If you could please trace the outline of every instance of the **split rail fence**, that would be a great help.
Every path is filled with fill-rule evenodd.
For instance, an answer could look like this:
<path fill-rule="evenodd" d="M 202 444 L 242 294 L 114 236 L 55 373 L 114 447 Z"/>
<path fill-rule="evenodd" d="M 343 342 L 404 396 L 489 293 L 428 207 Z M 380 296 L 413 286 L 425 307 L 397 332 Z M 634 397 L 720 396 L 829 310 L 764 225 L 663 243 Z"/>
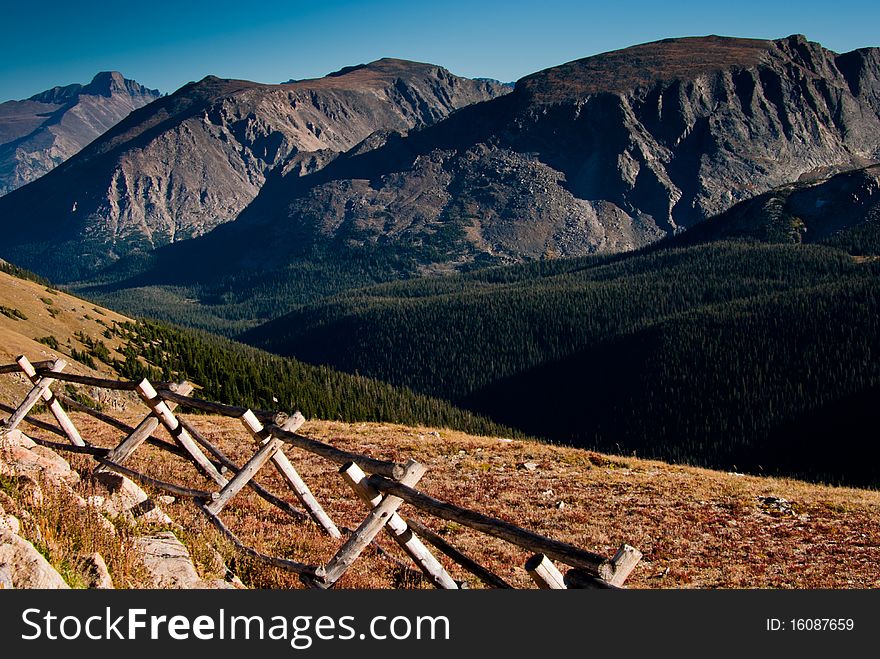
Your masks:
<path fill-rule="evenodd" d="M 23 421 L 67 439 L 68 444 L 33 438 L 39 443 L 53 448 L 91 455 L 99 463 L 95 471 L 119 473 L 139 483 L 192 501 L 218 530 L 241 551 L 268 564 L 296 573 L 306 586 L 323 589 L 333 587 L 382 530 L 398 544 L 436 588 L 456 589 L 467 585 L 453 579 L 427 545 L 429 545 L 492 588 L 512 588 L 507 581 L 463 553 L 419 520 L 398 513 L 404 503 L 423 513 L 470 528 L 535 553 L 524 565 L 537 587 L 547 589 L 584 588 L 620 588 L 641 557 L 639 551 L 624 543 L 611 559 L 493 517 L 437 499 L 415 489 L 427 468 L 415 460 L 401 464 L 347 451 L 297 433 L 304 420 L 303 415 L 253 410 L 191 397 L 191 383 L 158 383 L 111 380 L 63 372 L 67 364 L 63 359 L 33 363 L 21 355 L 14 364 L 0 366 L 0 373 L 22 373 L 34 386 L 16 408 L 0 404 L 1 409 L 11 414 L 0 430 L 13 430 Z M 335 541 L 345 539 L 327 565 L 310 565 L 284 557 L 266 555 L 244 544 L 221 520 L 221 512 L 245 486 L 294 519 L 311 520 Z M 366 516 L 356 529 L 340 529 L 320 504 L 283 450 L 286 445 L 298 448 L 340 465 L 339 474 L 368 510 Z M 178 407 L 239 419 L 255 443 L 257 451 L 244 465 L 237 465 L 187 421 L 174 413 Z M 200 490 L 160 480 L 125 465 L 144 442 L 190 461 L 216 485 L 214 491 Z M 57 381 L 136 393 L 149 412 L 135 428 L 50 388 Z M 93 446 L 83 438 L 64 408 L 89 415 L 126 434 L 119 444 L 111 449 Z M 305 511 L 266 490 L 253 477 L 271 461 Z M 56 419 L 57 426 L 28 415 L 41 400 Z M 152 435 L 162 425 L 175 443 Z M 563 574 L 555 563 L 566 566 Z"/>

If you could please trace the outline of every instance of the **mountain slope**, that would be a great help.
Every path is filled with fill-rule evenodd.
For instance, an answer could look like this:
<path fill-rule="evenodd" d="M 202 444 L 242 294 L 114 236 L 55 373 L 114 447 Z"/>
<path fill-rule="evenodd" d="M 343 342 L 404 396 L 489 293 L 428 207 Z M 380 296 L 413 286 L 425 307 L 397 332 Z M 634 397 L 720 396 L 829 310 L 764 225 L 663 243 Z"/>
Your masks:
<path fill-rule="evenodd" d="M 668 244 L 689 245 L 721 239 L 747 239 L 778 243 L 822 243 L 842 248 L 855 255 L 867 256 L 880 254 L 880 166 L 873 166 L 779 187 L 733 207 L 724 213 L 675 238 Z"/>
<path fill-rule="evenodd" d="M 554 441 L 739 470 L 785 473 L 816 479 L 873 485 L 880 483 L 873 446 L 858 428 L 870 419 L 880 380 L 880 283 L 877 258 L 876 166 L 813 183 L 788 186 L 741 204 L 698 228 L 631 255 L 560 259 L 441 278 L 429 278 L 352 291 L 306 307 L 244 334 L 245 340 L 275 352 L 368 375 L 448 399 L 525 432 Z M 820 451 L 830 428 L 848 438 L 847 451 L 829 457 Z M 851 248 L 850 254 L 829 246 L 794 244 L 804 240 Z M 798 216 L 797 231 L 780 231 L 777 226 L 792 227 L 790 218 Z M 766 213 L 768 200 L 778 200 L 778 212 Z M 746 237 L 750 242 L 715 241 Z"/>
<path fill-rule="evenodd" d="M 799 179 L 807 180 L 874 162 L 880 157 L 880 51 L 871 48 L 838 55 L 797 35 L 777 42 L 711 37 L 666 40 L 572 62 L 522 79 L 511 94 L 463 109 L 436 125 L 404 137 L 391 135 L 340 156 L 319 171 L 301 177 L 300 173 L 275 176 L 237 220 L 198 240 L 155 252 L 148 262 L 133 262 L 103 279 L 123 302 L 128 287 L 180 287 L 170 293 L 199 300 L 193 322 L 222 327 L 269 317 L 328 293 L 372 282 L 528 260 L 631 250 L 697 225 L 738 202 Z"/>
<path fill-rule="evenodd" d="M 158 90 L 147 89 L 133 80 L 125 79 L 119 72 L 101 72 L 87 85 L 75 84 L 51 89 L 21 101 L 10 101 L 0 104 L 0 196 L 38 178 L 72 156 L 124 118 L 131 112 L 160 97 Z"/>
<path fill-rule="evenodd" d="M 298 409 L 308 416 L 353 421 L 375 420 L 406 423 L 427 423 L 481 433 L 510 435 L 512 431 L 443 401 L 369 379 L 286 359 L 209 334 L 176 328 L 151 321 L 136 322 L 115 312 L 50 287 L 20 269 L 0 260 L 0 364 L 11 364 L 17 355 L 26 354 L 34 361 L 62 358 L 69 362 L 68 371 L 136 380 L 146 376 L 155 382 L 188 379 L 201 386 L 201 395 L 213 400 L 262 409 Z M 124 407 L 124 396 L 90 387 L 65 387 L 82 401 Z M 31 385 L 21 376 L 0 377 L 0 398 L 21 400 Z"/>
<path fill-rule="evenodd" d="M 125 254 L 197 236 L 233 218 L 256 196 L 272 170 L 282 169 L 294 177 L 317 169 L 377 131 L 405 131 L 431 124 L 461 107 L 508 91 L 504 86 L 458 78 L 438 66 L 388 59 L 339 71 L 324 78 L 283 85 L 268 85 L 210 77 L 189 85 L 129 117 L 47 178 L 0 200 L 0 222 L 9 236 L 1 252 L 20 264 L 60 280 L 71 280 Z M 18 224 L 24 216 L 31 220 L 25 227 Z"/>
<path fill-rule="evenodd" d="M 287 197 L 275 190 L 276 222 L 267 226 L 274 234 L 343 237 L 348 244 L 440 244 L 440 258 L 449 263 L 475 260 L 479 254 L 502 260 L 620 251 L 638 247 L 665 235 L 694 225 L 744 199 L 826 168 L 847 168 L 880 158 L 880 55 L 875 48 L 839 56 L 799 36 L 773 42 L 709 37 L 658 42 L 581 60 L 522 79 L 511 95 L 472 109 L 404 141 L 394 140 L 375 153 L 350 155 L 310 180 L 288 180 Z M 264 211 L 252 218 L 266 224 Z"/>

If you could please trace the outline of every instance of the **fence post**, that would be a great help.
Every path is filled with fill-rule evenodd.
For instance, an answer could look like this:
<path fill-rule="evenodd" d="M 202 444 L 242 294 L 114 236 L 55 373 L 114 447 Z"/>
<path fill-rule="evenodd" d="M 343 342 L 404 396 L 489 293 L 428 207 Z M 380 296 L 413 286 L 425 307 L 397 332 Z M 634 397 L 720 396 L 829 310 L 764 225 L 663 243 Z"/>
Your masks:
<path fill-rule="evenodd" d="M 403 519 L 419 537 L 433 546 L 463 568 L 480 579 L 489 586 L 500 589 L 512 589 L 513 587 L 503 579 L 457 549 L 429 527 L 417 519 L 409 517 Z"/>
<path fill-rule="evenodd" d="M 108 461 L 118 464 L 122 464 L 127 461 L 140 445 L 149 438 L 158 427 L 160 422 L 157 416 L 151 411 L 123 441 L 106 456 Z M 183 395 L 188 395 L 193 389 L 193 385 L 188 382 L 183 382 L 177 386 L 177 391 Z M 104 465 L 99 465 L 95 471 L 99 473 L 109 471 Z M 168 408 L 172 410 L 177 407 L 176 403 L 171 403 Z"/>
<path fill-rule="evenodd" d="M 624 582 L 643 556 L 641 552 L 628 544 L 623 544 L 618 550 L 611 560 L 612 570 L 612 574 L 607 582 L 614 586 L 622 586 Z"/>
<path fill-rule="evenodd" d="M 204 454 L 164 401 L 159 396 L 149 381 L 145 378 L 137 386 L 135 390 L 139 396 L 150 409 L 177 442 L 189 453 L 193 460 L 209 478 L 222 487 L 226 485 L 228 481 L 214 466 Z"/>
<path fill-rule="evenodd" d="M 443 589 L 455 589 L 459 587 L 442 565 L 412 531 L 404 520 L 395 512 L 388 519 L 385 526 L 386 531 L 404 550 L 437 587 Z M 359 498 L 365 502 L 371 510 L 382 501 L 382 495 L 368 484 L 366 474 L 353 462 L 342 467 L 340 471 L 344 479 Z"/>
<path fill-rule="evenodd" d="M 7 430 L 11 430 L 17 427 L 38 401 L 42 398 L 48 400 L 54 396 L 48 388 L 54 380 L 51 376 L 47 375 L 38 379 L 31 390 L 9 418 L 4 425 Z M 51 368 L 51 372 L 60 372 L 66 367 L 67 363 L 64 359 L 57 359 Z"/>
<path fill-rule="evenodd" d="M 374 507 L 364 520 L 332 558 L 326 566 L 317 568 L 313 585 L 321 588 L 328 588 L 332 587 L 384 527 L 390 517 L 404 501 L 393 495 L 386 495 L 378 505 Z M 425 466 L 414 460 L 410 460 L 405 467 L 403 477 L 399 480 L 403 485 L 412 486 L 418 482 L 427 470 Z"/>
<path fill-rule="evenodd" d="M 535 554 L 525 563 L 525 568 L 540 589 L 567 589 L 563 575 L 546 555 L 542 554 Z"/>
<path fill-rule="evenodd" d="M 332 537 L 339 540 L 343 536 L 330 516 L 326 513 L 309 488 L 282 450 L 279 449 L 272 454 L 271 459 L 276 468 L 288 484 L 314 521 Z M 271 433 L 266 429 L 251 410 L 247 410 L 241 417 L 242 422 L 257 442 L 262 442 L 271 437 Z M 281 429 L 293 433 L 306 421 L 303 415 L 298 412 L 288 418 Z M 273 438 L 273 441 L 284 443 L 281 439 Z"/>
<path fill-rule="evenodd" d="M 86 446 L 85 442 L 56 397 L 52 393 L 48 388 L 43 391 L 42 397 L 55 417 L 59 425 L 67 436 L 71 443 L 77 446 Z M 37 375 L 36 370 L 26 356 L 22 355 L 15 359 L 21 369 L 35 386 L 40 383 L 40 379 Z"/>
<path fill-rule="evenodd" d="M 259 449 L 242 467 L 227 485 L 223 487 L 211 502 L 204 508 L 212 515 L 217 515 L 223 508 L 256 474 L 274 455 L 283 444 L 281 440 L 274 438 L 268 433 L 262 432 L 256 434 L 262 436 L 262 440 L 258 439 Z M 243 422 L 250 428 L 250 424 L 254 422 L 259 425 L 251 410 L 247 410 L 242 417 Z M 250 421 L 243 421 L 247 415 Z"/>

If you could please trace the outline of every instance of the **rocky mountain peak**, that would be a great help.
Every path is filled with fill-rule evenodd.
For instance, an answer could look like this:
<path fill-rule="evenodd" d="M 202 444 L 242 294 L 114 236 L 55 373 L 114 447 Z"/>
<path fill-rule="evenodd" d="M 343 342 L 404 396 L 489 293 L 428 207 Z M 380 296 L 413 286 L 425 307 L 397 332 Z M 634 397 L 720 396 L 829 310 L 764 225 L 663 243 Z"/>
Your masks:
<path fill-rule="evenodd" d="M 87 85 L 77 84 L 57 86 L 21 101 L 11 101 L 0 104 L 0 195 L 15 189 L 41 176 L 71 156 L 117 123 L 132 111 L 149 103 L 160 96 L 159 90 L 147 88 L 115 71 L 99 72 Z"/>

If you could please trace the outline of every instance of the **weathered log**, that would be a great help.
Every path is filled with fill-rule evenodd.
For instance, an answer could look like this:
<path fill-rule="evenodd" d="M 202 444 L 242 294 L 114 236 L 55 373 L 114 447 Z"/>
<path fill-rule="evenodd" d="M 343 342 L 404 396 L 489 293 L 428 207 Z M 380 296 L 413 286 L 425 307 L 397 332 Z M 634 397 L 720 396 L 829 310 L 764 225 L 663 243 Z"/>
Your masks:
<path fill-rule="evenodd" d="M 406 522 L 395 512 L 388 519 L 385 526 L 386 532 L 413 560 L 437 588 L 446 589 L 457 589 L 458 585 L 439 562 L 417 536 L 413 534 Z M 343 466 L 340 472 L 344 479 L 360 499 L 365 502 L 370 509 L 376 507 L 382 501 L 382 494 L 367 484 L 367 475 L 354 463 Z"/>
<path fill-rule="evenodd" d="M 41 377 L 34 385 L 23 401 L 18 406 L 15 411 L 3 425 L 7 430 L 15 429 L 18 425 L 30 411 L 39 400 L 44 396 L 54 379 L 49 374 L 55 375 L 63 369 L 67 364 L 66 360 L 58 359 L 53 365 L 48 374 Z"/>
<path fill-rule="evenodd" d="M 0 374 L 4 374 L 17 373 L 21 371 L 20 365 L 16 364 L 0 365 Z M 31 364 L 36 369 L 52 368 L 53 360 L 46 360 L 42 361 L 34 362 Z"/>
<path fill-rule="evenodd" d="M 611 560 L 613 571 L 611 576 L 607 581 L 614 586 L 622 586 L 631 572 L 642 558 L 642 552 L 627 544 L 623 544 L 618 550 L 615 555 Z"/>
<path fill-rule="evenodd" d="M 566 589 L 567 587 L 562 574 L 545 554 L 536 554 L 529 559 L 524 566 L 526 570 L 540 589 Z"/>
<path fill-rule="evenodd" d="M 234 496 L 251 481 L 258 471 L 267 463 L 284 443 L 269 436 L 263 442 L 260 448 L 245 464 L 238 472 L 217 494 L 213 501 L 205 507 L 211 515 L 217 515 Z"/>
<path fill-rule="evenodd" d="M 316 585 L 320 588 L 331 588 L 354 562 L 382 529 L 392 515 L 404 501 L 394 495 L 384 496 L 380 504 L 375 506 L 360 525 L 331 559 L 326 566 L 316 569 Z M 401 482 L 408 486 L 416 484 L 426 471 L 426 467 L 411 459 L 406 465 Z"/>
<path fill-rule="evenodd" d="M 272 454 L 271 458 L 275 467 L 288 484 L 314 521 L 332 537 L 338 539 L 343 536 L 333 521 L 323 508 L 287 457 L 280 448 Z M 284 442 L 273 435 L 271 431 L 263 426 L 256 415 L 249 411 L 241 416 L 242 422 L 257 442 L 264 442 L 270 439 L 274 442 Z M 281 428 L 286 432 L 294 433 L 306 421 L 301 413 L 297 412 L 285 420 L 284 424 Z"/>
<path fill-rule="evenodd" d="M 227 527 L 223 523 L 218 517 L 212 515 L 202 508 L 211 523 L 242 552 L 261 561 L 279 568 L 304 576 L 313 576 L 317 567 L 278 557 L 266 555 L 246 545 Z"/>
<path fill-rule="evenodd" d="M 110 449 L 92 446 L 80 446 L 50 441 L 31 435 L 27 436 L 37 444 L 55 450 L 60 450 L 80 454 L 105 457 Z"/>
<path fill-rule="evenodd" d="M 350 462 L 355 462 L 366 472 L 397 479 L 403 476 L 404 466 L 397 463 L 375 459 L 368 456 L 339 449 L 333 446 L 295 433 L 289 432 L 276 425 L 271 425 L 266 428 L 274 436 L 293 446 L 315 454 L 340 465 L 344 465 Z"/>
<path fill-rule="evenodd" d="M 133 429 L 131 429 L 129 435 L 115 448 L 108 455 L 108 460 L 117 464 L 122 464 L 126 462 L 142 443 L 148 440 L 157 429 L 160 423 L 159 418 L 154 413 L 150 413 Z M 179 387 L 180 391 L 185 393 L 192 391 L 193 387 L 189 382 L 183 382 Z M 106 470 L 101 466 L 95 471 L 100 472 Z"/>
<path fill-rule="evenodd" d="M 570 589 L 621 589 L 621 588 L 595 576 L 578 569 L 572 569 L 566 572 L 564 579 L 565 585 Z"/>
<path fill-rule="evenodd" d="M 92 417 L 128 434 L 134 432 L 135 428 L 112 417 L 79 402 L 63 394 L 56 394 L 57 399 L 61 402 L 70 410 L 84 413 Z M 188 458 L 188 454 L 176 445 L 155 436 L 150 436 L 144 441 L 149 444 L 178 456 Z"/>
<path fill-rule="evenodd" d="M 181 497 L 205 501 L 211 500 L 213 494 L 206 491 L 187 488 L 168 482 L 153 478 L 133 469 L 113 462 L 100 456 L 95 456 L 95 459 L 108 469 L 126 476 L 133 480 L 145 485 L 154 487 L 164 490 Z"/>
<path fill-rule="evenodd" d="M 228 481 L 207 458 L 186 430 L 177 419 L 164 400 L 162 400 L 147 379 L 143 379 L 136 387 L 136 392 L 158 418 L 172 436 L 190 455 L 193 461 L 209 478 L 222 487 L 226 485 Z M 186 395 L 181 397 L 186 400 Z"/>
<path fill-rule="evenodd" d="M 113 380 L 80 375 L 69 373 L 52 374 L 53 379 L 107 389 L 125 391 L 134 391 L 137 387 L 138 383 L 134 382 Z M 50 369 L 43 367 L 36 369 L 38 375 L 45 375 L 51 373 Z"/>
<path fill-rule="evenodd" d="M 513 589 L 511 585 L 499 576 L 493 573 L 460 551 L 422 522 L 411 517 L 402 518 L 417 535 L 454 561 L 466 570 L 480 579 L 488 585 L 501 589 Z"/>
<path fill-rule="evenodd" d="M 177 403 L 185 408 L 195 409 L 205 412 L 233 418 L 239 418 L 248 411 L 248 407 L 229 405 L 183 395 L 177 392 L 166 389 L 158 389 L 158 396 L 165 401 Z M 282 423 L 286 416 L 278 412 L 264 411 L 252 411 L 262 422 L 271 424 L 276 423 Z"/>
<path fill-rule="evenodd" d="M 72 444 L 85 447 L 86 443 L 82 438 L 77 429 L 62 407 L 59 401 L 49 388 L 45 388 L 42 397 L 60 426 Z M 33 365 L 29 361 L 26 356 L 22 355 L 16 358 L 16 362 L 34 385 L 36 386 L 40 380 Z"/>
<path fill-rule="evenodd" d="M 60 436 L 62 437 L 66 437 L 64 431 L 53 425 L 31 416 L 26 416 L 23 421 L 35 427 Z M 4 404 L 0 403 L 0 410 L 11 414 L 15 412 L 15 408 Z"/>
<path fill-rule="evenodd" d="M 440 518 L 456 522 L 492 536 L 502 539 L 529 550 L 546 554 L 550 557 L 573 567 L 577 567 L 602 578 L 610 578 L 612 571 L 611 562 L 602 556 L 579 548 L 571 544 L 549 538 L 504 521 L 436 499 L 403 484 L 378 475 L 373 475 L 368 480 L 369 484 L 381 492 L 399 497 L 404 501 L 423 511 Z"/>
<path fill-rule="evenodd" d="M 241 468 L 231 460 L 215 445 L 208 440 L 190 423 L 182 417 L 177 418 L 195 440 L 212 455 L 224 467 L 234 473 L 239 472 Z M 306 513 L 295 508 L 282 499 L 272 494 L 253 480 L 250 480 L 247 485 L 266 501 L 297 520 L 304 521 L 310 518 Z"/>

